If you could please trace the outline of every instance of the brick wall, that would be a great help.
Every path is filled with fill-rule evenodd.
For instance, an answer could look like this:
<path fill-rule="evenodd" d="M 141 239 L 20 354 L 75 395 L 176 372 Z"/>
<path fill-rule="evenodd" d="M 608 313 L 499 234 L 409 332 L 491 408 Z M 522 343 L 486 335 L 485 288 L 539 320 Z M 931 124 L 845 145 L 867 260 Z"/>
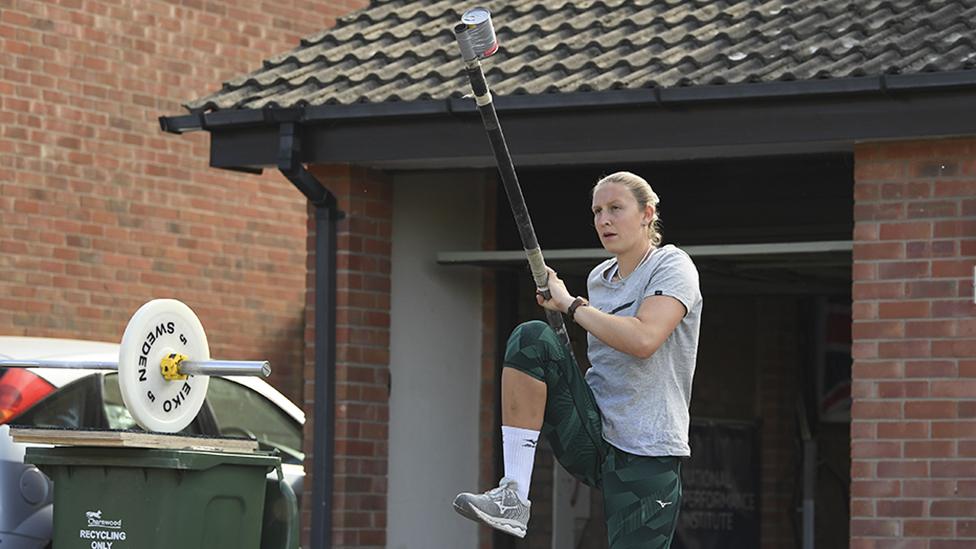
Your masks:
<path fill-rule="evenodd" d="M 0 173 L 0 334 L 118 340 L 132 312 L 153 297 L 174 296 L 191 305 L 206 326 L 213 356 L 225 358 L 270 358 L 274 367 L 273 382 L 297 401 L 299 397 L 305 279 L 305 203 L 299 192 L 274 170 L 261 178 L 208 168 L 209 138 L 203 134 L 176 136 L 160 133 L 157 116 L 184 113 L 180 103 L 216 90 L 223 81 L 254 70 L 266 58 L 297 46 L 300 37 L 333 25 L 336 17 L 367 2 L 259 1 L 138 1 L 108 2 L 85 0 L 35 1 L 23 0 L 0 3 Z"/>
<path fill-rule="evenodd" d="M 973 303 L 972 279 L 976 250 L 976 139 L 859 145 L 855 152 L 855 235 L 853 283 L 853 384 L 851 536 L 853 548 L 900 547 L 938 549 L 976 546 L 976 356 L 976 307 Z"/>
<path fill-rule="evenodd" d="M 392 185 L 385 174 L 347 166 L 314 166 L 311 172 L 336 195 L 346 218 L 339 222 L 337 247 L 336 394 L 333 518 L 333 547 L 386 547 L 386 526 L 389 414 L 389 373 L 392 209 Z M 312 416 L 314 408 L 314 348 L 310 343 L 306 347 L 304 377 L 304 401 L 308 419 L 305 432 L 306 464 L 305 501 L 311 501 L 312 442 L 316 432 Z M 309 261 L 306 342 L 314 341 L 314 287 L 315 283 L 314 226 L 310 226 L 308 244 Z M 308 546 L 311 523 L 309 509 L 303 510 L 303 546 Z"/>

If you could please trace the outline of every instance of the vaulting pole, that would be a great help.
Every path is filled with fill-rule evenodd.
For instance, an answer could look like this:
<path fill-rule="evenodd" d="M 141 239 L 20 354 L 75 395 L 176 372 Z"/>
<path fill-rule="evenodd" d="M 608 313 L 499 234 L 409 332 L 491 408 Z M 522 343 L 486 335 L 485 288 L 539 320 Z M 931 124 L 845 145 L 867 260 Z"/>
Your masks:
<path fill-rule="evenodd" d="M 529 214 L 506 142 L 493 104 L 491 94 L 480 61 L 496 52 L 498 45 L 488 10 L 481 8 L 475 8 L 466 12 L 454 30 L 478 108 L 488 135 L 499 173 L 511 207 L 537 290 L 546 299 L 552 298 L 548 288 L 548 274 L 544 260 Z M 547 321 L 572 355 L 572 349 L 562 314 L 556 311 L 545 309 Z"/>

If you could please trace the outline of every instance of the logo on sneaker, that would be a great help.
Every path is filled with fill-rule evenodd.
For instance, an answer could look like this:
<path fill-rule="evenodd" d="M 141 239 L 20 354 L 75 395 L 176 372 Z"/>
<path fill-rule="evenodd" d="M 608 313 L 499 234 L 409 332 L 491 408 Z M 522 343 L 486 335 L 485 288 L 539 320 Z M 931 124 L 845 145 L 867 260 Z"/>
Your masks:
<path fill-rule="evenodd" d="M 537 446 L 537 441 L 528 439 L 524 439 L 523 442 L 523 447 L 532 448 L 536 448 Z"/>
<path fill-rule="evenodd" d="M 674 502 L 665 502 L 660 500 L 656 500 L 656 502 L 660 505 L 662 509 L 666 507 L 666 506 L 671 504 Z"/>
<path fill-rule="evenodd" d="M 513 511 L 518 509 L 520 507 L 517 505 L 506 505 L 501 502 L 495 502 L 499 510 L 499 513 L 503 515 L 509 511 Z"/>

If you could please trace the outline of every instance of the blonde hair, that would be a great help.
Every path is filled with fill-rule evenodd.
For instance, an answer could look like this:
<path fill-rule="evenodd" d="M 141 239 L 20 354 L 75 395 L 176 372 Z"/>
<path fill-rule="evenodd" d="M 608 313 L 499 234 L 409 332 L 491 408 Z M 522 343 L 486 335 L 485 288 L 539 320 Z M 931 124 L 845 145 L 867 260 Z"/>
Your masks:
<path fill-rule="evenodd" d="M 593 192 L 602 185 L 612 183 L 622 185 L 631 192 L 642 210 L 649 205 L 654 208 L 654 213 L 647 230 L 647 237 L 655 247 L 660 246 L 663 238 L 660 228 L 660 217 L 658 213 L 659 198 L 645 179 L 633 173 L 625 171 L 620 171 L 601 178 L 594 186 Z"/>

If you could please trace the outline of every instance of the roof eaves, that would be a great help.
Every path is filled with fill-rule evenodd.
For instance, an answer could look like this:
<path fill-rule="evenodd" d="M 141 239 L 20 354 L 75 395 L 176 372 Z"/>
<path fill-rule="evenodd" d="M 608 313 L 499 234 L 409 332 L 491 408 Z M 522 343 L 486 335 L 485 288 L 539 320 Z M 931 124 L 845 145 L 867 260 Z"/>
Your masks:
<path fill-rule="evenodd" d="M 644 106 L 666 107 L 681 104 L 746 100 L 796 99 L 834 95 L 852 95 L 902 93 L 916 91 L 932 91 L 976 87 L 976 69 L 961 71 L 921 73 L 899 75 L 891 74 L 848 78 L 666 88 L 628 89 L 604 91 L 504 96 L 495 97 L 496 109 L 500 112 L 535 111 Z M 164 117 L 160 117 L 161 128 L 168 133 L 183 133 L 190 131 L 277 124 L 284 120 L 312 123 L 341 120 L 434 116 L 476 112 L 476 106 L 469 98 L 453 97 L 445 99 L 339 105 L 301 106 L 284 108 L 240 109 Z"/>

